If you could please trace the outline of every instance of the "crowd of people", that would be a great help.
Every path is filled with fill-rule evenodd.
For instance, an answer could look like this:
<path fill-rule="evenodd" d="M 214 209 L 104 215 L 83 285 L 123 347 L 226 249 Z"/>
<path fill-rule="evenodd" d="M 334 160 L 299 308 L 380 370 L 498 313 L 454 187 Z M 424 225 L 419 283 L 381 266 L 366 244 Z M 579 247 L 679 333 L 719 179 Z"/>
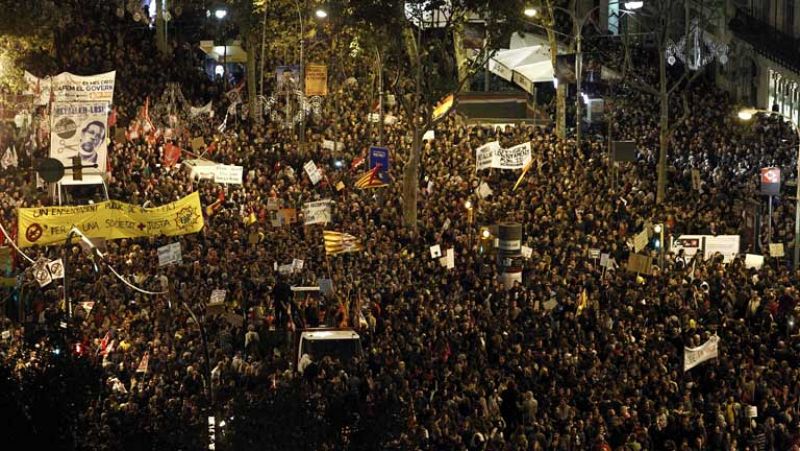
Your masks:
<path fill-rule="evenodd" d="M 383 127 L 383 143 L 369 118 L 371 89 L 357 61 L 344 60 L 340 72 L 348 75 L 326 98 L 321 115 L 308 123 L 303 146 L 297 128 L 239 113 L 218 130 L 229 104 L 218 81 L 186 80 L 183 94 L 198 107 L 213 98 L 218 115 L 185 123 L 186 137 L 204 137 L 206 159 L 245 167 L 242 185 L 223 185 L 190 176 L 184 165 L 163 165 L 164 140 L 110 138 L 109 197 L 137 204 L 162 205 L 197 191 L 206 210 L 204 230 L 193 235 L 107 241 L 104 261 L 142 289 L 166 294 L 151 295 L 133 290 L 77 246 L 25 249 L 31 257 L 67 258 L 74 317 L 65 321 L 60 284 L 39 288 L 25 260 L 16 257 L 12 274 L 21 278 L 8 294 L 0 350 L 6 377 L 18 383 L 17 403 L 26 404 L 27 381 L 66 358 L 80 362 L 82 385 L 73 389 L 89 396 L 66 411 L 73 428 L 60 440 L 65 449 L 201 449 L 208 446 L 208 416 L 216 416 L 216 440 L 230 449 L 707 450 L 800 450 L 800 370 L 795 319 L 797 274 L 784 258 L 769 258 L 762 268 L 748 268 L 742 258 L 687 258 L 671 252 L 649 275 L 626 272 L 624 263 L 632 252 L 632 237 L 650 223 L 665 223 L 670 234 L 744 235 L 743 213 L 749 200 L 758 198 L 758 168 L 777 165 L 790 175 L 795 164 L 789 127 L 773 117 L 745 125 L 735 121 L 733 101 L 704 81 L 689 89 L 692 109 L 672 133 L 666 201 L 656 204 L 657 104 L 643 94 L 624 89 L 610 115 L 612 138 L 636 140 L 638 161 L 613 167 L 605 139 L 588 139 L 577 149 L 573 140 L 557 138 L 552 127 L 465 125 L 455 111 L 436 125 L 422 152 L 417 231 L 402 226 L 402 170 L 409 152 L 412 120 L 397 106 L 387 105 L 387 113 L 398 120 Z M 141 29 L 129 40 L 124 32 L 70 44 L 94 49 L 62 65 L 77 73 L 118 69 L 115 105 L 124 113 L 117 128 L 129 125 L 148 96 L 154 98 L 198 57 L 176 45 L 176 67 L 153 71 L 150 43 L 134 42 Z M 352 361 L 317 358 L 300 374 L 294 370 L 296 331 L 319 325 L 356 328 L 362 339 L 363 354 Z M 480 239 L 479 228 L 506 221 L 521 223 L 523 243 L 532 249 L 520 282 L 508 287 L 500 283 L 492 242 Z M 17 208 L 50 204 L 47 194 L 26 171 L 10 168 L 0 171 L 0 221 L 14 231 Z M 475 149 L 493 139 L 507 146 L 531 141 L 534 162 L 519 188 L 512 190 L 520 171 L 475 170 Z M 335 200 L 334 218 L 325 228 L 353 234 L 365 246 L 362 252 L 326 257 L 320 225 L 303 225 L 302 204 L 319 199 Z M 357 190 L 352 185 L 365 168 L 350 168 L 375 143 L 390 149 L 392 183 L 383 189 Z M 684 347 L 698 347 L 715 335 L 719 337 L 719 357 L 684 372 Z M 773 215 L 773 242 L 792 243 L 793 207 L 778 200 Z M 47 152 L 47 142 L 35 143 L 10 132 L 2 134 L 2 147 L 20 139 L 21 167 Z M 332 279 L 334 294 L 295 299 L 286 292 L 287 285 L 317 285 L 320 279 Z M 159 267 L 157 248 L 178 240 L 183 260 Z M 455 268 L 449 269 L 430 257 L 429 246 L 455 250 Z M 588 255 L 590 247 L 609 254 L 620 266 L 602 267 Z M 312 159 L 326 176 L 315 186 L 302 169 Z M 296 209 L 296 222 L 275 220 L 273 205 Z M 225 307 L 207 306 L 214 289 L 226 289 Z M 303 268 L 283 276 L 275 267 L 303 259 Z M 324 149 L 323 139 L 343 143 L 342 149 Z M 481 182 L 493 190 L 487 198 L 476 194 Z M 701 186 L 692 183 L 692 170 L 700 170 Z M 189 151 L 189 140 L 181 137 L 175 143 Z M 675 102 L 673 117 L 681 118 L 681 102 Z M 475 207 L 469 215 L 463 205 L 468 199 Z"/>

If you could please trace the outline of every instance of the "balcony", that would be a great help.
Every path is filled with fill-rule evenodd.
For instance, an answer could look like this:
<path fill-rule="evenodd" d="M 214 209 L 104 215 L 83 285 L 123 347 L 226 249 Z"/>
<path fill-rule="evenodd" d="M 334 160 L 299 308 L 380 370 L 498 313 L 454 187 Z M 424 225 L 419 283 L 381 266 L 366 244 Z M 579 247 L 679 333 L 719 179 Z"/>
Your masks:
<path fill-rule="evenodd" d="M 784 33 L 767 23 L 750 16 L 745 10 L 738 8 L 736 14 L 729 24 L 730 29 L 736 37 L 752 45 L 755 51 L 764 56 L 800 74 L 800 40 Z"/>

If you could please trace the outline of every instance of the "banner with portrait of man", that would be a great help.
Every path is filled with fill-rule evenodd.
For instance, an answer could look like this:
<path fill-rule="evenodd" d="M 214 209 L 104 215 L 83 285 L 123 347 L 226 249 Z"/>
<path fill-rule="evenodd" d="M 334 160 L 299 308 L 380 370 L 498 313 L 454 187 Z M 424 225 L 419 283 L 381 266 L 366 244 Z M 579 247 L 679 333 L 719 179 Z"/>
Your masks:
<path fill-rule="evenodd" d="M 300 88 L 300 73 L 299 66 L 295 65 L 288 65 L 286 66 L 278 66 L 276 70 L 277 78 L 276 92 L 281 93 L 285 93 L 289 92 L 292 93 Z"/>
<path fill-rule="evenodd" d="M 79 155 L 84 165 L 98 164 L 97 169 L 84 169 L 84 172 L 104 172 L 106 168 L 107 154 L 107 139 L 108 129 L 107 125 L 108 109 L 108 102 L 104 101 L 96 102 L 54 102 L 52 110 L 51 143 L 50 156 L 60 161 L 66 166 L 72 166 L 71 158 Z"/>

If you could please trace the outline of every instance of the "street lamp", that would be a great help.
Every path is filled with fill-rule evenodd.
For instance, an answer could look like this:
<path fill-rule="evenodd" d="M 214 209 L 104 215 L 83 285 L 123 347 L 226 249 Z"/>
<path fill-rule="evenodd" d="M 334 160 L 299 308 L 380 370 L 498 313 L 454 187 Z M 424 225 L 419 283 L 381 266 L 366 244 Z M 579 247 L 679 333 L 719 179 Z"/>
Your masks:
<path fill-rule="evenodd" d="M 643 1 L 629 1 L 624 3 L 624 5 L 625 9 L 631 11 L 639 9 L 643 7 L 644 3 Z"/>
<path fill-rule="evenodd" d="M 318 8 L 315 12 L 315 16 L 319 19 L 323 19 L 327 18 L 328 14 L 327 11 L 321 8 Z"/>
<path fill-rule="evenodd" d="M 214 16 L 219 20 L 220 20 L 224 19 L 227 15 L 227 10 L 223 8 L 221 8 L 214 11 Z"/>
<path fill-rule="evenodd" d="M 763 109 L 751 108 L 747 108 L 739 111 L 738 116 L 741 120 L 748 121 L 752 119 L 757 113 L 774 114 L 781 116 L 791 124 L 797 135 L 798 154 L 797 155 L 796 190 L 795 209 L 795 226 L 794 239 L 793 262 L 793 266 L 796 272 L 800 261 L 800 126 L 793 121 L 792 118 L 782 113 Z"/>
<path fill-rule="evenodd" d="M 528 17 L 533 18 L 537 16 L 538 15 L 538 11 L 536 8 L 532 7 L 526 7 L 524 11 L 524 15 Z"/>
<path fill-rule="evenodd" d="M 223 82 L 223 88 L 227 87 L 227 43 L 223 33 L 223 47 L 224 45 L 223 56 L 222 74 Z M 219 8 L 214 11 L 214 15 L 219 22 L 220 20 L 220 28 L 224 18 L 226 17 L 228 12 L 225 8 Z M 215 74 L 217 72 L 215 69 Z"/>

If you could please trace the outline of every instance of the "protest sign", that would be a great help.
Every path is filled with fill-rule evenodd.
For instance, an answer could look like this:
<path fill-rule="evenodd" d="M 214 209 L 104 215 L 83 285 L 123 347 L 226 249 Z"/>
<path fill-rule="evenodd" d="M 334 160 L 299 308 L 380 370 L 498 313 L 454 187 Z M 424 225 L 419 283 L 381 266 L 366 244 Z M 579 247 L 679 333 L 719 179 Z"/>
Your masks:
<path fill-rule="evenodd" d="M 233 184 L 241 185 L 243 182 L 243 167 L 234 165 L 224 165 L 220 164 L 215 166 L 214 171 L 214 179 L 216 183 Z"/>
<path fill-rule="evenodd" d="M 493 167 L 495 154 L 497 150 L 501 149 L 500 143 L 498 141 L 494 141 L 485 144 L 476 149 L 476 171 Z"/>
<path fill-rule="evenodd" d="M 107 130 L 108 106 L 108 101 L 95 101 L 91 102 L 55 102 L 52 107 L 52 124 L 50 134 L 50 156 L 68 167 L 72 166 L 72 157 L 80 157 L 81 163 L 85 165 L 98 164 L 97 168 L 84 168 L 83 172 L 105 172 L 106 168 L 108 134 Z"/>
<path fill-rule="evenodd" d="M 181 247 L 180 242 L 175 242 L 158 248 L 158 254 L 159 266 L 164 266 L 169 264 L 174 263 L 180 262 L 182 258 L 181 251 Z"/>
<path fill-rule="evenodd" d="M 455 265 L 454 264 L 454 249 L 448 249 L 443 257 L 440 257 L 440 262 L 441 266 L 445 267 L 448 269 L 453 269 Z"/>
<path fill-rule="evenodd" d="M 227 291 L 224 289 L 214 289 L 211 294 L 209 304 L 222 304 L 224 303 Z"/>
<path fill-rule="evenodd" d="M 436 244 L 438 245 L 431 246 L 430 249 L 431 258 L 438 258 L 442 256 L 441 249 L 440 245 Z"/>
<path fill-rule="evenodd" d="M 52 279 L 64 279 L 64 267 L 63 262 L 61 258 L 58 259 L 53 261 L 48 262 L 47 268 L 51 275 Z"/>
<path fill-rule="evenodd" d="M 783 243 L 770 243 L 769 246 L 769 250 L 770 256 L 775 257 L 783 257 L 785 256 L 784 245 Z"/>
<path fill-rule="evenodd" d="M 327 66 L 324 64 L 307 64 L 304 69 L 305 75 L 305 95 L 310 97 L 313 96 L 326 96 L 328 92 L 327 85 Z"/>
<path fill-rule="evenodd" d="M 18 208 L 18 220 L 20 233 L 18 237 L 18 246 L 23 247 L 42 245 L 60 244 L 65 241 L 70 229 L 74 226 L 81 230 L 87 237 L 111 239 L 144 237 L 164 235 L 175 236 L 198 232 L 203 228 L 204 224 L 200 203 L 199 194 L 195 192 L 177 201 L 156 208 L 146 208 L 117 201 L 107 201 L 89 205 L 77 206 L 26 208 Z"/>
<path fill-rule="evenodd" d="M 332 221 L 332 212 L 333 200 L 328 199 L 318 201 L 305 203 L 303 207 L 304 225 L 320 224 L 325 224 Z"/>
<path fill-rule="evenodd" d="M 381 167 L 380 171 L 384 172 L 389 170 L 389 152 L 387 148 L 383 147 L 373 147 L 375 146 L 369 148 L 369 169 L 375 168 L 379 163 Z"/>
<path fill-rule="evenodd" d="M 433 130 L 429 130 L 425 132 L 422 137 L 422 141 L 433 141 L 435 138 L 435 131 Z"/>
<path fill-rule="evenodd" d="M 520 250 L 521 254 L 524 258 L 529 259 L 531 258 L 533 249 L 530 247 L 523 245 L 522 245 Z"/>
<path fill-rule="evenodd" d="M 626 269 L 630 272 L 633 272 L 639 274 L 645 274 L 649 273 L 652 260 L 649 256 L 632 253 L 629 256 Z"/>
<path fill-rule="evenodd" d="M 316 165 L 312 159 L 304 165 L 304 169 L 307 174 L 313 185 L 315 185 L 320 181 L 322 177 Z"/>
<path fill-rule="evenodd" d="M 642 251 L 647 246 L 648 242 L 648 233 L 646 228 L 634 237 L 634 252 L 638 253 Z"/>
<path fill-rule="evenodd" d="M 53 279 L 48 269 L 47 265 L 48 261 L 42 258 L 37 261 L 33 266 L 33 273 L 35 280 L 39 283 L 40 287 L 44 287 L 51 283 Z"/>
<path fill-rule="evenodd" d="M 344 150 L 344 143 L 331 140 L 323 139 L 322 144 L 322 148 L 325 150 L 336 151 L 340 151 Z"/>
<path fill-rule="evenodd" d="M 486 182 L 482 182 L 478 187 L 476 190 L 476 194 L 482 199 L 484 199 L 488 197 L 494 193 Z"/>
<path fill-rule="evenodd" d="M 745 265 L 748 269 L 752 268 L 757 269 L 761 269 L 764 263 L 764 258 L 762 255 L 752 254 L 746 254 L 745 259 Z"/>
<path fill-rule="evenodd" d="M 724 259 L 724 263 L 728 263 L 734 259 L 739 254 L 740 248 L 740 235 L 724 235 L 714 236 L 706 235 L 704 241 L 704 259 L 707 260 L 712 257 L 715 253 L 720 253 Z"/>

